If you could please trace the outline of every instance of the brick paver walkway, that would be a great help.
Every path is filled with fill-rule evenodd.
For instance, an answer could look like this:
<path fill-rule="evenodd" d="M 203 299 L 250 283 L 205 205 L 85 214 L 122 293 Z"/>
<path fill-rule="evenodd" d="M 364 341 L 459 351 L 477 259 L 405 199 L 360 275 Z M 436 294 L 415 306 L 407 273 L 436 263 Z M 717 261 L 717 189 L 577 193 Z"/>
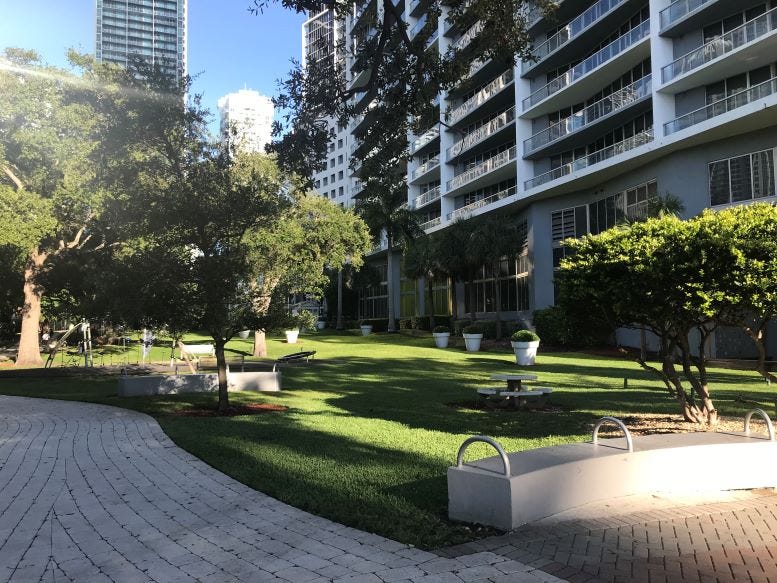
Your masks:
<path fill-rule="evenodd" d="M 460 556 L 443 557 L 316 517 L 257 492 L 220 473 L 172 444 L 152 418 L 135 412 L 97 405 L 0 396 L 0 581 L 117 581 L 130 583 L 136 581 L 265 581 L 368 583 L 458 583 L 462 582 L 531 583 L 559 579 L 498 553 L 468 549 Z"/>
<path fill-rule="evenodd" d="M 490 552 L 537 567 L 571 582 L 648 582 L 652 583 L 693 582 L 777 582 L 777 494 L 772 490 L 743 494 L 739 500 L 707 504 L 672 506 L 666 503 L 642 511 L 618 513 L 596 518 L 538 521 L 503 537 L 495 537 L 444 549 L 441 555 L 461 557 L 466 552 Z M 608 507 L 619 507 L 617 500 Z M 777 463 L 776 459 L 763 462 Z"/>

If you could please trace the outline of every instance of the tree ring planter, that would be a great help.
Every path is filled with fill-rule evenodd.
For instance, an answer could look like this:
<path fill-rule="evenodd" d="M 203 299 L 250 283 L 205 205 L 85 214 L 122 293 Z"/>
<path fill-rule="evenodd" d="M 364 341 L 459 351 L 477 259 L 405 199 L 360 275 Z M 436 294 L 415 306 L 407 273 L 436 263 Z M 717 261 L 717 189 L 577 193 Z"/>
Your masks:
<path fill-rule="evenodd" d="M 371 325 L 361 325 L 360 328 L 363 336 L 367 336 L 371 334 L 373 326 Z"/>
<path fill-rule="evenodd" d="M 286 330 L 285 332 L 287 344 L 296 344 L 298 338 L 299 332 L 298 328 L 294 330 Z"/>
<path fill-rule="evenodd" d="M 251 332 L 251 330 L 243 330 L 238 332 L 238 337 L 241 339 L 247 339 L 249 336 Z"/>
<path fill-rule="evenodd" d="M 448 332 L 433 332 L 433 335 L 435 342 L 437 348 L 448 348 L 450 333 Z"/>
<path fill-rule="evenodd" d="M 479 352 L 481 343 L 483 337 L 483 333 L 472 334 L 462 333 L 465 343 L 466 351 L 471 352 Z"/>
<path fill-rule="evenodd" d="M 214 392 L 218 392 L 218 373 L 208 373 L 206 374 L 164 375 L 120 376 L 118 380 L 118 396 L 123 397 L 135 396 Z M 233 373 L 228 371 L 227 376 L 229 391 L 238 391 L 275 392 L 281 390 L 281 372 L 263 372 L 265 371 Z"/>
<path fill-rule="evenodd" d="M 514 351 L 517 365 L 528 366 L 534 365 L 537 352 L 540 343 L 539 341 L 523 342 L 517 342 L 511 342 Z"/>

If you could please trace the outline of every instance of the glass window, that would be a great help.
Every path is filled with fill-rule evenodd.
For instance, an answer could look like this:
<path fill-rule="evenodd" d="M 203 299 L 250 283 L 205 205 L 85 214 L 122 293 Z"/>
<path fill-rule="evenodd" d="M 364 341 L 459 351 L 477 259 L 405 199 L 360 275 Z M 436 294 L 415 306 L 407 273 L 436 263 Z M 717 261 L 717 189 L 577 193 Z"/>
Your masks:
<path fill-rule="evenodd" d="M 709 169 L 709 185 L 711 205 L 717 205 L 729 203 L 729 194 L 730 190 L 728 160 L 711 163 Z"/>

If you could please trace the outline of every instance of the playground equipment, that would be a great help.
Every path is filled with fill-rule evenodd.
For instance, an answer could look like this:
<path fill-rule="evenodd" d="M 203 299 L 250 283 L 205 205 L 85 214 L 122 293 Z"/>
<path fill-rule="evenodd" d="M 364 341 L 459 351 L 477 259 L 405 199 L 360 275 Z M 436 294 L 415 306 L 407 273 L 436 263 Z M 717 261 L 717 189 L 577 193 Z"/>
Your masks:
<path fill-rule="evenodd" d="M 58 353 L 61 355 L 61 366 L 66 366 L 65 361 L 65 357 L 68 353 L 67 348 L 67 342 L 70 337 L 79 332 L 81 333 L 81 338 L 78 343 L 78 347 L 77 352 L 74 356 L 67 364 L 71 366 L 77 366 L 82 355 L 84 362 L 84 366 L 89 367 L 94 366 L 90 323 L 83 321 L 77 325 L 72 325 L 56 340 L 48 343 L 49 353 L 44 367 L 50 369 Z"/>

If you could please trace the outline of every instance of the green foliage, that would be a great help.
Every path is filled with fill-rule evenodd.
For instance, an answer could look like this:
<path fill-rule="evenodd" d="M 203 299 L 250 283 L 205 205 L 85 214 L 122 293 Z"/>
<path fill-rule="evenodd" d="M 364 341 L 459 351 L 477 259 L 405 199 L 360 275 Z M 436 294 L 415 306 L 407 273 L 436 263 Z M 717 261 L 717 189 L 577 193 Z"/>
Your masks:
<path fill-rule="evenodd" d="M 441 325 L 439 325 L 434 327 L 433 332 L 436 333 L 450 333 L 451 329 L 447 326 Z"/>
<path fill-rule="evenodd" d="M 484 334 L 483 327 L 479 324 L 470 324 L 466 326 L 462 329 L 462 334 Z"/>
<path fill-rule="evenodd" d="M 514 332 L 511 336 L 511 341 L 516 342 L 533 342 L 540 341 L 540 337 L 534 332 L 530 330 L 524 329 Z"/>
<path fill-rule="evenodd" d="M 536 310 L 533 314 L 533 324 L 538 334 L 543 338 L 545 343 L 552 346 L 579 347 L 590 347 L 604 345 L 611 336 L 613 331 L 604 319 L 590 314 L 585 310 L 567 309 L 565 305 L 557 305 L 540 310 Z"/>
<path fill-rule="evenodd" d="M 296 323 L 299 328 L 304 328 L 308 330 L 311 330 L 315 328 L 316 319 L 315 315 L 311 312 L 307 310 L 302 310 L 296 315 L 295 319 Z"/>
<path fill-rule="evenodd" d="M 358 326 L 368 325 L 372 326 L 372 332 L 386 332 L 388 329 L 388 318 L 373 318 L 371 319 L 365 319 L 359 320 Z"/>

